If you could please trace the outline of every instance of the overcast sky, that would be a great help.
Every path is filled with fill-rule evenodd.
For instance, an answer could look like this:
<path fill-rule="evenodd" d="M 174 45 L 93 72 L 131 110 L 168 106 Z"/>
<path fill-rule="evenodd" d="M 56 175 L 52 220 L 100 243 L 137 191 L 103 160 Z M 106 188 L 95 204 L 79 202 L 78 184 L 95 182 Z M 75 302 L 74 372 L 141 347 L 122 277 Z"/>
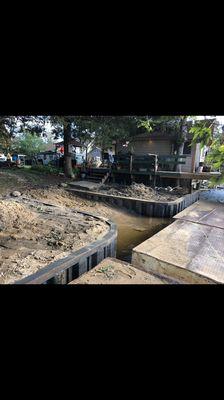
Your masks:
<path fill-rule="evenodd" d="M 219 122 L 224 125 L 224 116 L 218 116 L 216 117 Z"/>

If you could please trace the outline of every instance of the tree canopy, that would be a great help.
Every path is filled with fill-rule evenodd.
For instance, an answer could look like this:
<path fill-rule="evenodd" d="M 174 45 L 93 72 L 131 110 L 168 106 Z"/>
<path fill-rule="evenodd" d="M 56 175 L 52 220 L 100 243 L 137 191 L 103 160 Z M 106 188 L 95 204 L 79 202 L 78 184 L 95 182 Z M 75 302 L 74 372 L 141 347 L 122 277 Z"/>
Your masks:
<path fill-rule="evenodd" d="M 32 157 L 38 153 L 47 150 L 49 146 L 49 142 L 44 142 L 42 138 L 42 137 L 35 135 L 28 131 L 26 131 L 21 135 L 14 140 L 12 145 L 11 147 L 12 151 Z"/>
<path fill-rule="evenodd" d="M 212 158 L 214 155 L 214 166 L 223 163 L 223 144 L 213 134 L 213 122 L 206 120 L 198 120 L 192 116 L 185 116 L 181 115 L 177 116 L 77 116 L 22 116 L 16 117 L 12 116 L 0 117 L 0 143 L 2 148 L 8 149 L 16 132 L 24 131 L 29 133 L 33 136 L 27 136 L 27 140 L 35 143 L 35 137 L 46 136 L 46 123 L 50 122 L 52 129 L 52 136 L 56 138 L 63 137 L 65 145 L 65 171 L 68 176 L 72 175 L 71 162 L 71 155 L 69 152 L 69 144 L 73 138 L 79 139 L 81 143 L 96 145 L 104 149 L 110 147 L 114 141 L 130 141 L 135 136 L 143 132 L 150 135 L 151 133 L 162 132 L 167 135 L 171 134 L 175 136 L 175 144 L 177 153 L 182 155 L 184 144 L 187 138 L 187 133 L 191 133 L 192 136 L 191 140 L 193 144 L 199 142 L 203 145 L 211 145 L 210 161 L 212 164 Z M 30 151 L 26 146 L 23 152 Z"/>

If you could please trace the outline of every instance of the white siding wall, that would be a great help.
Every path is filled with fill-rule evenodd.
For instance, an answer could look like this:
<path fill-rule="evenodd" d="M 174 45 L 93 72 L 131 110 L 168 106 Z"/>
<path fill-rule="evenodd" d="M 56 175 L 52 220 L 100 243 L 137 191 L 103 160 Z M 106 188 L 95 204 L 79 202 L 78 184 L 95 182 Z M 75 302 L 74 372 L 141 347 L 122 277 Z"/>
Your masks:
<path fill-rule="evenodd" d="M 199 166 L 200 161 L 201 157 L 201 150 L 200 143 L 197 143 L 196 146 L 196 150 L 195 165 L 195 169 L 196 171 Z"/>
<path fill-rule="evenodd" d="M 181 166 L 181 171 L 184 172 L 192 172 L 192 154 L 188 154 L 186 158 L 186 163 Z M 196 171 L 199 165 L 201 153 L 200 144 L 199 142 L 197 145 L 196 143 L 196 147 L 195 152 L 196 150 L 195 159 L 195 171 Z M 193 152 L 193 147 L 192 150 Z"/>
<path fill-rule="evenodd" d="M 181 165 L 181 171 L 184 172 L 191 172 L 191 171 L 192 155 L 190 154 L 188 154 L 185 160 L 186 162 L 186 163 Z"/>

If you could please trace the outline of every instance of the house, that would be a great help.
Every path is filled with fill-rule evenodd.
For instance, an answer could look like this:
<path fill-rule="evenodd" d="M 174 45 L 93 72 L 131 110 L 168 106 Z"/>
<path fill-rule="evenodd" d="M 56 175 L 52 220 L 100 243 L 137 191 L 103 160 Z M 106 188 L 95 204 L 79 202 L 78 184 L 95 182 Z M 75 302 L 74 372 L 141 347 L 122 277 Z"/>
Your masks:
<path fill-rule="evenodd" d="M 58 160 L 59 156 L 56 152 L 50 151 L 45 151 L 37 154 L 35 158 L 36 158 L 37 162 L 43 165 L 47 165 L 53 161 L 54 161 Z"/>
<path fill-rule="evenodd" d="M 86 146 L 79 141 L 75 139 L 72 139 L 70 144 L 69 146 L 69 150 L 72 154 L 76 155 L 80 155 L 86 158 Z M 64 141 L 60 141 L 60 142 L 55 143 L 55 148 L 57 152 L 63 155 L 64 153 Z"/>
<path fill-rule="evenodd" d="M 139 156 L 149 154 L 157 154 L 158 156 L 162 156 L 175 154 L 176 144 L 176 135 L 172 132 L 168 133 L 164 133 L 159 131 L 154 131 L 151 133 L 144 133 L 136 134 L 130 142 L 116 144 L 116 154 L 130 152 L 135 155 Z M 206 153 L 208 149 L 207 147 L 201 148 L 200 143 L 195 144 L 191 145 L 192 134 L 188 133 L 191 126 L 191 123 L 189 123 L 187 136 L 187 140 L 184 145 L 183 153 L 186 157 L 185 158 L 185 164 L 181 164 L 181 172 L 195 172 L 199 167 L 199 163 L 204 161 Z M 210 125 L 213 120 L 209 119 L 207 123 Z"/>
<path fill-rule="evenodd" d="M 102 151 L 100 147 L 98 147 L 94 146 L 88 153 L 87 158 L 88 162 L 90 159 L 100 159 L 101 161 L 102 157 Z"/>
<path fill-rule="evenodd" d="M 112 153 L 110 154 L 115 155 L 115 147 L 112 143 L 112 146 L 108 149 L 104 149 L 104 151 L 99 147 L 95 146 L 91 147 L 91 148 L 88 152 L 87 159 L 90 163 L 91 161 L 97 166 L 104 165 L 108 164 L 109 160 L 109 153 Z"/>

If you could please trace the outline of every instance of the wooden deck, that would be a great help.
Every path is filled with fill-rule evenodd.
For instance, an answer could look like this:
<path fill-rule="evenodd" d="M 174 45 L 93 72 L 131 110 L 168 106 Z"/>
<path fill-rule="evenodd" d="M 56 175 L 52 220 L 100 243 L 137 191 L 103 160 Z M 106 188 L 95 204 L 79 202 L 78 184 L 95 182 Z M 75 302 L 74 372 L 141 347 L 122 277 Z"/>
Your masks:
<path fill-rule="evenodd" d="M 208 180 L 212 178 L 213 177 L 217 177 L 221 176 L 221 173 L 219 172 L 206 172 L 196 173 L 198 172 L 192 173 L 186 172 L 166 171 L 157 171 L 156 174 L 156 176 L 164 177 L 165 178 L 182 179 Z"/>
<path fill-rule="evenodd" d="M 131 171 L 127 169 L 119 169 L 117 170 L 112 170 L 112 175 L 117 175 L 121 174 L 128 175 L 143 175 L 145 176 L 154 175 L 158 176 L 162 178 L 181 179 L 198 180 L 208 180 L 215 177 L 220 177 L 222 173 L 218 172 L 203 172 L 199 173 L 195 172 L 195 173 L 186 172 L 166 171 L 156 171 L 155 173 L 152 171 Z"/>

